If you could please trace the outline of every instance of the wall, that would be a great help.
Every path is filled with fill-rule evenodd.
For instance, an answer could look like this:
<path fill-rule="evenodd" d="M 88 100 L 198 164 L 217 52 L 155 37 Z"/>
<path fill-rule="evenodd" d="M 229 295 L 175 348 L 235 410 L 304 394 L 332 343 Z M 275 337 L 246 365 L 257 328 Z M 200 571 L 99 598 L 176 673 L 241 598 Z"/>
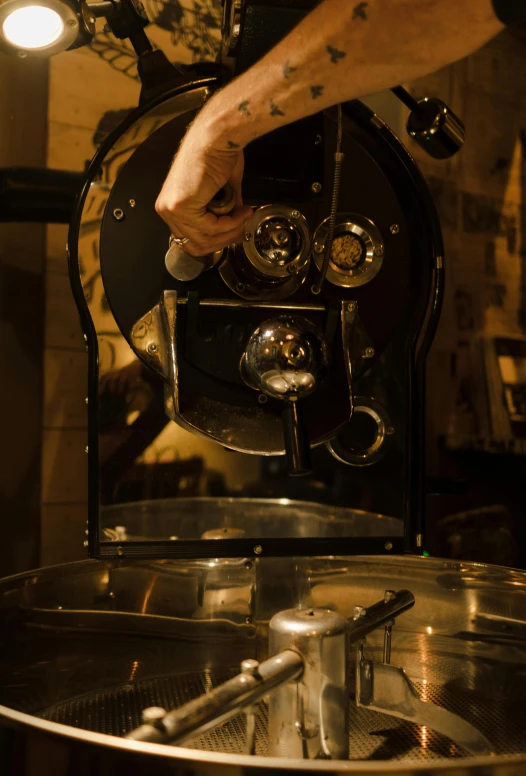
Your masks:
<path fill-rule="evenodd" d="M 45 227 L 31 224 L 0 223 L 0 404 L 2 410 L 0 442 L 5 463 L 0 467 L 0 499 L 2 540 L 0 544 L 0 576 L 21 571 L 38 565 L 41 415 L 42 407 L 42 337 L 44 306 L 43 270 Z M 47 124 L 47 62 L 17 59 L 0 53 L 0 92 L 2 99 L 0 114 L 0 168 L 14 165 L 45 167 Z"/>

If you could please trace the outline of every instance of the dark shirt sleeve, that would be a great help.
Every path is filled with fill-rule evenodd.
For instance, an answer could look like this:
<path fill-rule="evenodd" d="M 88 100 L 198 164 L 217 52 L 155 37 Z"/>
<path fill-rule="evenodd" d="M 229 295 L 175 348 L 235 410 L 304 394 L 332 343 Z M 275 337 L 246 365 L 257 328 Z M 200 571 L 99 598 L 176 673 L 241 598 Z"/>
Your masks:
<path fill-rule="evenodd" d="M 523 22 L 526 22 L 526 0 L 493 0 L 494 9 L 497 16 L 504 24 L 511 24 Z"/>

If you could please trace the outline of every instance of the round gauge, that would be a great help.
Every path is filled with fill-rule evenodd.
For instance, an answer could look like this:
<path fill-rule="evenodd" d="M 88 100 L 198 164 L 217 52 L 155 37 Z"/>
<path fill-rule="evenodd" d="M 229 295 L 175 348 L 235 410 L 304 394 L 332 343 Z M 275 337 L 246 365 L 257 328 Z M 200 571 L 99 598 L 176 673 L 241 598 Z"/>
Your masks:
<path fill-rule="evenodd" d="M 374 278 L 381 268 L 383 262 L 384 248 L 382 237 L 379 231 L 372 221 L 360 215 L 351 213 L 342 213 L 337 214 L 327 275 L 327 280 L 336 285 L 344 287 L 357 287 L 367 283 Z M 321 271 L 328 235 L 329 219 L 327 218 L 318 227 L 314 235 L 314 256 L 317 267 Z"/>

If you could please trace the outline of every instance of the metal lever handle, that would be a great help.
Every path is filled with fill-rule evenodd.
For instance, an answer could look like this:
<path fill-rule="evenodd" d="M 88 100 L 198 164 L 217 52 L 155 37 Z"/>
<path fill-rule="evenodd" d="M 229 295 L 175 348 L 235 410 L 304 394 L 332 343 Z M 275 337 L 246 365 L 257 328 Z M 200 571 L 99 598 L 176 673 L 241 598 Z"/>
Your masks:
<path fill-rule="evenodd" d="M 187 282 L 196 279 L 202 271 L 215 263 L 214 259 L 221 257 L 222 251 L 200 257 L 195 257 L 189 254 L 180 246 L 174 243 L 169 248 L 165 257 L 165 265 L 169 273 L 177 280 Z M 235 197 L 231 185 L 227 183 L 216 194 L 207 206 L 207 210 L 217 216 L 225 215 L 232 211 L 235 205 Z"/>
<path fill-rule="evenodd" d="M 297 400 L 288 400 L 286 403 L 282 413 L 282 418 L 284 433 L 284 438 L 287 460 L 289 474 L 292 476 L 304 476 L 312 473 L 312 467 L 310 457 L 310 446 L 308 437 L 306 432 L 301 409 Z"/>

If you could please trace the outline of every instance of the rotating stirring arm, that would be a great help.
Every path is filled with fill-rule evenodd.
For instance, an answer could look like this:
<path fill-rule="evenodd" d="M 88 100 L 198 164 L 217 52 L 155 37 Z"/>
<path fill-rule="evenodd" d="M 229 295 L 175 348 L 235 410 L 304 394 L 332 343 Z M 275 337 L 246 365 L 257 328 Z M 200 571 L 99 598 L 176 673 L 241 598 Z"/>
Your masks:
<path fill-rule="evenodd" d="M 426 726 L 456 742 L 475 755 L 492 754 L 491 744 L 474 726 L 452 713 L 432 703 L 422 701 L 403 669 L 389 664 L 391 629 L 395 618 L 412 607 L 416 600 L 409 590 L 385 591 L 384 599 L 367 608 L 356 606 L 353 618 L 347 620 L 335 612 L 322 609 L 293 609 L 277 613 L 270 622 L 270 650 L 275 655 L 259 664 L 254 660 L 243 661 L 240 674 L 207 693 L 169 712 L 155 707 L 143 710 L 143 724 L 128 735 L 129 740 L 177 745 L 185 744 L 244 710 L 247 715 L 247 743 L 249 753 L 254 751 L 254 707 L 265 695 L 269 694 L 269 755 L 309 759 L 346 759 L 348 755 L 349 732 L 348 728 L 349 684 L 349 644 L 358 643 L 379 627 L 385 626 L 389 649 L 384 648 L 384 664 L 364 659 L 362 643 L 358 652 L 356 682 L 356 705 Z"/>

